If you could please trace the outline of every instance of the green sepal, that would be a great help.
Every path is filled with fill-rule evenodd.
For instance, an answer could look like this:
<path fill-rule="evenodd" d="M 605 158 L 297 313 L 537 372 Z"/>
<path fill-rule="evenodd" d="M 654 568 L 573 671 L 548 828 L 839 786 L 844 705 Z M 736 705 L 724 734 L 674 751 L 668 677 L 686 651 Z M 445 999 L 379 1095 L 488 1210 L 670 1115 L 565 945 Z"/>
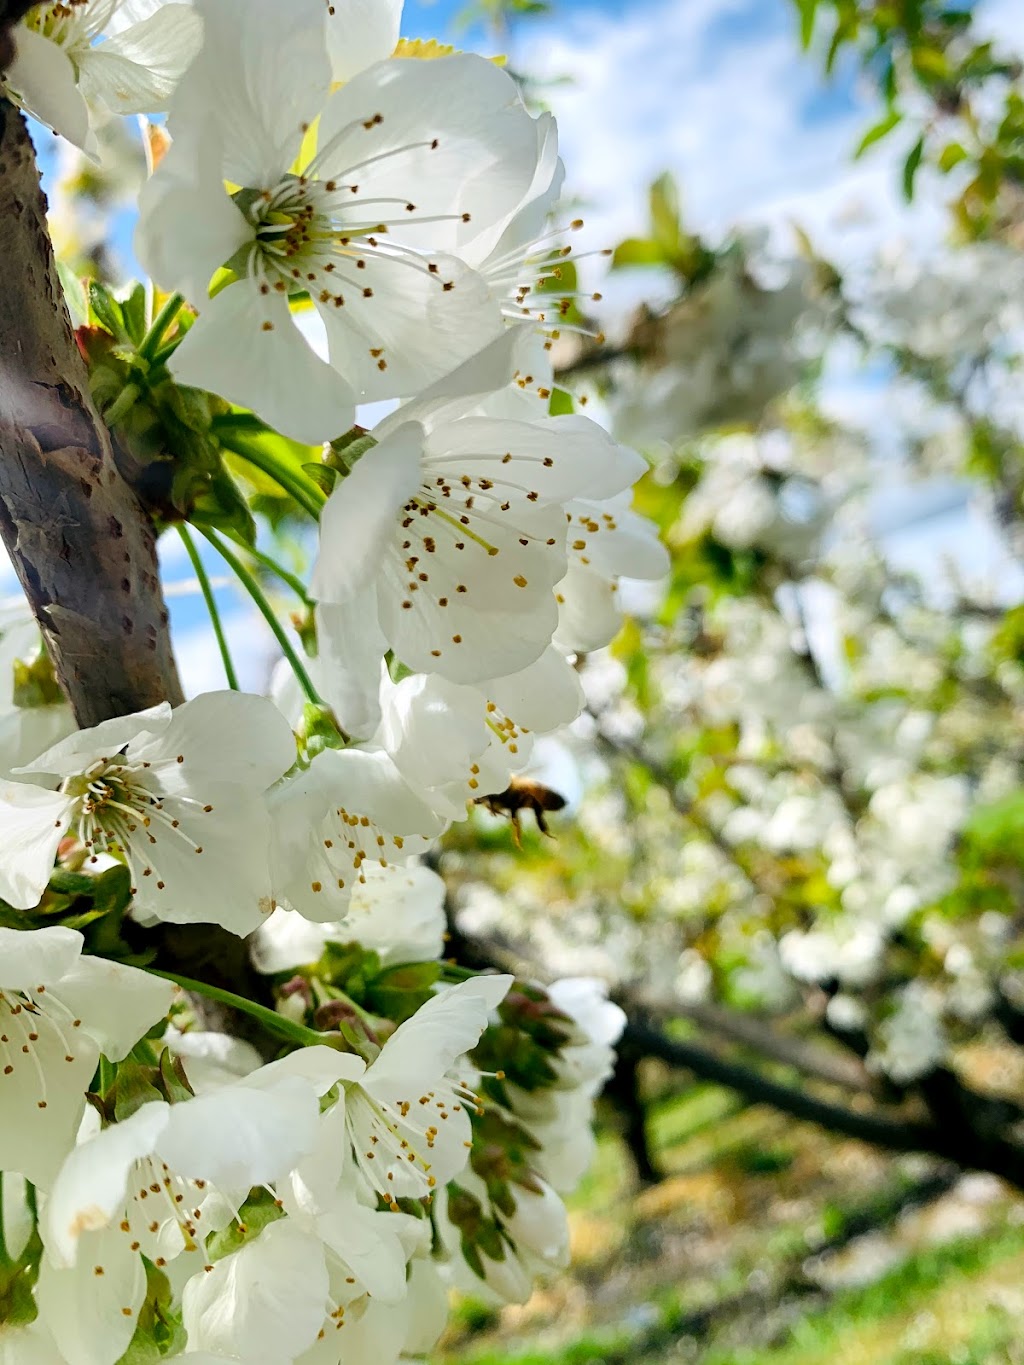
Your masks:
<path fill-rule="evenodd" d="M 152 1365 L 168 1356 L 176 1356 L 186 1348 L 186 1335 L 179 1311 L 174 1309 L 172 1289 L 167 1274 L 143 1257 L 146 1280 L 146 1295 L 138 1314 L 136 1329 L 126 1351 L 119 1359 L 117 1365 Z"/>
<path fill-rule="evenodd" d="M 206 1253 L 210 1263 L 214 1263 L 238 1250 L 259 1235 L 268 1226 L 286 1216 L 268 1190 L 260 1189 L 252 1192 L 250 1196 L 241 1206 L 238 1219 L 227 1227 L 213 1234 L 206 1243 Z"/>
<path fill-rule="evenodd" d="M 31 660 L 16 659 L 13 665 L 13 703 L 20 708 L 30 708 L 61 704 L 65 699 L 57 681 L 52 662 L 44 649 L 40 649 Z"/>

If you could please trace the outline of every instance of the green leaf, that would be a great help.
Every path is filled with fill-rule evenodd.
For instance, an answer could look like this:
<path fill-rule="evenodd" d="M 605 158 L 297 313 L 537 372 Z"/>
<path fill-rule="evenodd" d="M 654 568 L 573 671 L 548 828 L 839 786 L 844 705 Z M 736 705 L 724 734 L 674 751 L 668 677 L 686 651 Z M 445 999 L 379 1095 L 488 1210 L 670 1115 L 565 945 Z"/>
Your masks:
<path fill-rule="evenodd" d="M 924 152 L 924 135 L 922 134 L 908 155 L 903 167 L 902 184 L 904 196 L 909 203 L 913 198 L 915 181 L 917 173 L 922 161 Z"/>
<path fill-rule="evenodd" d="M 948 173 L 969 156 L 966 150 L 960 143 L 954 141 L 947 144 L 943 149 L 938 159 L 939 169 L 944 173 Z"/>
<path fill-rule="evenodd" d="M 814 27 L 819 0 L 796 0 L 797 7 L 799 12 L 800 28 L 800 43 L 804 51 L 808 50 L 813 39 Z"/>
<path fill-rule="evenodd" d="M 138 347 L 146 333 L 146 318 L 147 312 L 145 287 L 140 283 L 136 283 L 122 304 L 122 313 L 127 334 L 133 345 Z"/>
<path fill-rule="evenodd" d="M 679 193 L 677 185 L 671 173 L 665 172 L 654 181 L 649 190 L 649 204 L 653 237 L 666 255 L 672 255 L 679 249 L 683 234 Z"/>
<path fill-rule="evenodd" d="M 72 323 L 75 328 L 88 324 L 89 315 L 89 300 L 83 280 L 63 262 L 57 261 L 57 269 Z"/>
<path fill-rule="evenodd" d="M 556 386 L 552 391 L 549 401 L 549 415 L 553 416 L 564 415 L 572 415 L 575 410 L 573 395 L 568 391 Z"/>
<path fill-rule="evenodd" d="M 629 238 L 622 242 L 614 249 L 611 265 L 612 270 L 630 267 L 662 265 L 667 263 L 666 254 L 656 241 L 651 239 Z"/>
<path fill-rule="evenodd" d="M 105 286 L 92 279 L 89 283 L 89 302 L 90 314 L 109 332 L 121 341 L 128 341 L 128 336 L 124 322 L 122 307 Z"/>
<path fill-rule="evenodd" d="M 886 137 L 902 120 L 902 114 L 897 110 L 891 110 L 885 117 L 868 129 L 861 139 L 853 155 L 854 159 L 858 159 L 872 146 Z"/>

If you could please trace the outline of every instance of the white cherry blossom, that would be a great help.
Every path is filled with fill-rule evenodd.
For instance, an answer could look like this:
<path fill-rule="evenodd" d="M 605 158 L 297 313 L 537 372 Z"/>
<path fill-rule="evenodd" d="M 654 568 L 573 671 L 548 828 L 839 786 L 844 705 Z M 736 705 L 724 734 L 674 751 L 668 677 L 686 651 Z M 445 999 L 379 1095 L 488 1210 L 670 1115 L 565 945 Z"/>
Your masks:
<path fill-rule="evenodd" d="M 16 57 L 6 74 L 7 86 L 19 103 L 38 119 L 86 151 L 97 151 L 91 127 L 115 115 L 158 112 L 166 109 L 176 83 L 200 46 L 201 22 L 189 4 L 167 0 L 50 0 L 33 6 L 15 32 Z"/>
<path fill-rule="evenodd" d="M 169 365 L 180 382 L 212 389 L 303 441 L 336 437 L 351 424 L 354 400 L 408 395 L 423 388 L 474 354 L 502 330 L 501 315 L 483 280 L 457 259 L 461 248 L 513 212 L 531 185 L 537 154 L 536 131 L 509 76 L 482 58 L 464 54 L 426 62 L 398 59 L 377 63 L 331 94 L 322 0 L 295 0 L 284 29 L 275 0 L 196 0 L 205 25 L 204 46 L 178 88 L 168 121 L 176 142 L 142 193 L 136 249 L 159 284 L 184 291 L 201 313 Z M 289 297 L 308 296 L 326 332 L 330 365 L 319 358 L 290 315 Z M 230 270 L 211 291 L 212 277 L 227 265 Z"/>
<path fill-rule="evenodd" d="M 160 1268 L 182 1256 L 194 1258 L 196 1273 L 203 1274 L 205 1235 L 227 1220 L 251 1187 L 283 1178 L 315 1144 L 319 1121 L 318 1096 L 330 1087 L 344 1068 L 339 1055 L 328 1048 L 310 1048 L 199 1098 L 174 1105 L 154 1101 L 81 1143 L 67 1158 L 52 1188 L 43 1216 L 44 1258 L 39 1287 L 40 1312 L 71 1365 L 112 1365 L 128 1345 L 145 1292 L 144 1256 Z"/>
<path fill-rule="evenodd" d="M 168 1011 L 174 987 L 138 969 L 82 954 L 82 934 L 62 926 L 22 931 L 0 928 L 0 1113 L 0 1170 L 17 1172 L 47 1189 L 57 1169 L 73 1145 L 86 1105 L 85 1098 L 101 1052 L 111 1061 L 121 1061 L 140 1037 Z"/>
<path fill-rule="evenodd" d="M 466 981 L 434 997 L 397 1029 L 368 1068 L 357 1058 L 348 1059 L 353 1064 L 344 1084 L 345 1119 L 357 1166 L 370 1185 L 390 1202 L 402 1196 L 426 1197 L 457 1174 L 466 1164 L 471 1132 L 466 1106 L 478 1103 L 475 1094 L 451 1072 L 458 1059 L 477 1043 L 491 1012 L 501 1002 L 512 983 L 511 976 L 483 976 Z"/>
<path fill-rule="evenodd" d="M 343 751 L 326 750 L 314 759 L 311 766 L 278 786 L 268 797 L 273 827 L 271 860 L 274 897 L 311 920 L 328 923 L 344 918 L 355 889 L 366 880 L 365 864 L 374 862 L 382 869 L 422 853 L 446 823 L 406 782 L 385 752 L 350 748 Z"/>
<path fill-rule="evenodd" d="M 446 884 L 431 869 L 414 863 L 384 868 L 373 862 L 363 865 L 364 879 L 355 885 L 345 920 L 317 924 L 292 911 L 278 908 L 253 937 L 251 951 L 254 964 L 261 973 L 278 973 L 318 961 L 327 942 L 358 942 L 363 948 L 377 952 L 383 965 L 433 960 L 442 955 L 446 924 L 443 906 Z"/>
<path fill-rule="evenodd" d="M 7 855 L 0 867 L 0 896 L 19 909 L 36 905 L 49 879 L 59 841 L 70 833 L 82 841 L 94 861 L 108 852 L 123 858 L 132 873 L 136 908 L 174 922 L 216 922 L 239 933 L 249 932 L 271 909 L 267 847 L 269 832 L 263 792 L 294 763 L 295 749 L 290 727 L 270 701 L 240 692 L 207 693 L 173 710 L 167 703 L 81 731 L 48 750 L 19 771 L 32 780 L 0 783 L 0 812 L 8 838 Z"/>
<path fill-rule="evenodd" d="M 322 513 L 320 552 L 310 585 L 315 598 L 347 607 L 352 634 L 358 620 L 376 621 L 386 641 L 408 668 L 438 673 L 454 682 L 473 683 L 518 672 L 537 660 L 551 642 L 559 615 L 554 590 L 567 571 L 564 504 L 585 493 L 596 499 L 610 498 L 628 488 L 645 468 L 641 456 L 618 445 L 597 425 L 577 416 L 515 421 L 418 410 L 427 425 L 409 419 L 418 409 L 411 404 L 379 427 L 381 442 L 363 455 L 350 475 L 333 492 Z"/>

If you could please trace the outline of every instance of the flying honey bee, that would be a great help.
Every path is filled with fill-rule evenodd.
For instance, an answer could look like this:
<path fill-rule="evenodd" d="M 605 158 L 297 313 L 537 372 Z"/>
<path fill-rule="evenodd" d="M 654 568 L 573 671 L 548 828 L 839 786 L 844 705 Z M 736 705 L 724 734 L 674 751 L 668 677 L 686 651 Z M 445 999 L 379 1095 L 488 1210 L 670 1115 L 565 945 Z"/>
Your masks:
<path fill-rule="evenodd" d="M 564 809 L 567 800 L 558 793 L 536 781 L 521 777 L 513 777 L 508 787 L 501 793 L 477 798 L 476 802 L 495 815 L 509 815 L 516 847 L 521 847 L 521 819 L 523 811 L 533 811 L 538 829 L 544 834 L 553 838 L 545 820 L 545 813 Z"/>

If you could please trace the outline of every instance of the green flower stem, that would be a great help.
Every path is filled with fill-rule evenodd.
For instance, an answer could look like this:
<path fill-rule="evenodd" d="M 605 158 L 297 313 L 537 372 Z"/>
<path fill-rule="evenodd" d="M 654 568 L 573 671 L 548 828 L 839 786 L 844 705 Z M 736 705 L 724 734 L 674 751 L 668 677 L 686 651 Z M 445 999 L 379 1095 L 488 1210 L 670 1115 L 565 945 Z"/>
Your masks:
<path fill-rule="evenodd" d="M 151 974 L 173 982 L 186 991 L 201 995 L 247 1014 L 258 1021 L 269 1031 L 299 1046 L 322 1045 L 327 1042 L 326 1036 L 290 1020 L 255 1002 L 218 987 L 176 973 L 150 968 L 146 968 Z"/>
<path fill-rule="evenodd" d="M 105 411 L 103 415 L 108 426 L 114 426 L 127 414 L 140 396 L 142 391 L 136 383 L 128 383 L 113 402 Z"/>
<path fill-rule="evenodd" d="M 227 562 L 248 592 L 274 634 L 308 700 L 317 706 L 324 706 L 323 700 L 317 692 L 299 656 L 269 603 L 257 579 L 234 553 L 209 529 L 200 527 L 200 531 Z"/>
<path fill-rule="evenodd" d="M 320 488 L 303 474 L 290 467 L 256 442 L 248 439 L 242 430 L 226 425 L 215 424 L 212 430 L 222 446 L 268 475 L 304 509 L 317 522 L 327 497 Z"/>
<path fill-rule="evenodd" d="M 184 523 L 178 523 L 178 530 L 191 562 L 201 589 L 216 638 L 228 684 L 231 690 L 240 690 L 237 676 L 230 653 L 226 637 L 209 578 L 189 531 Z"/>
<path fill-rule="evenodd" d="M 313 603 L 302 581 L 272 558 L 257 548 L 240 541 L 233 536 L 233 540 L 240 545 L 244 552 L 279 578 L 296 594 L 305 606 L 312 607 Z"/>
<path fill-rule="evenodd" d="M 179 293 L 172 293 L 164 303 L 155 317 L 151 326 L 139 346 L 138 353 L 141 358 L 151 362 L 159 351 L 164 336 L 168 328 L 177 315 L 184 301 L 183 296 Z"/>

